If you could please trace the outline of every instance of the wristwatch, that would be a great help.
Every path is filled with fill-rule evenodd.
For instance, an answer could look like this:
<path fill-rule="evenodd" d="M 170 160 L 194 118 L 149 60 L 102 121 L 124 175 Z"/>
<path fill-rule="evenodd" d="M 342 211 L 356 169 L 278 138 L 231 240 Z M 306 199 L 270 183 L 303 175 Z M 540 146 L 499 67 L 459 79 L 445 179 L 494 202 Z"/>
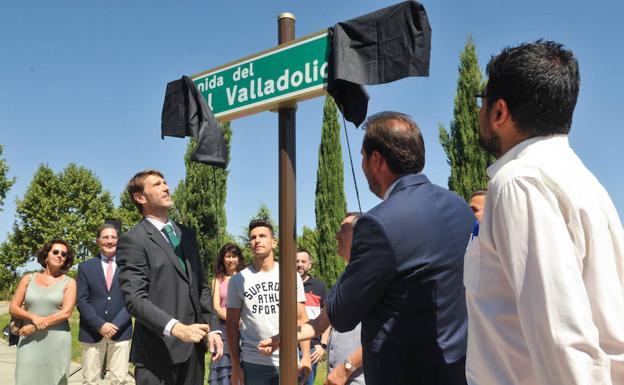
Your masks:
<path fill-rule="evenodd" d="M 347 358 L 346 360 L 345 358 L 344 364 L 343 362 L 346 371 L 348 372 L 349 376 L 351 375 L 354 370 L 354 366 L 352 362 Z"/>

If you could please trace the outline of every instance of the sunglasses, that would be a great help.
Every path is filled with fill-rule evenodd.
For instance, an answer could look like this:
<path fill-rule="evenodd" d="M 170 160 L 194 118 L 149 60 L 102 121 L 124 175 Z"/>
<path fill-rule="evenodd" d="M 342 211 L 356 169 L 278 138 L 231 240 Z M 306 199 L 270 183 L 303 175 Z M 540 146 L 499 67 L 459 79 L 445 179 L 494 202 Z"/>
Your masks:
<path fill-rule="evenodd" d="M 67 257 L 67 252 L 59 250 L 60 249 L 54 249 L 53 251 L 52 249 L 52 254 L 56 256 L 57 255 L 60 253 L 62 257 Z"/>

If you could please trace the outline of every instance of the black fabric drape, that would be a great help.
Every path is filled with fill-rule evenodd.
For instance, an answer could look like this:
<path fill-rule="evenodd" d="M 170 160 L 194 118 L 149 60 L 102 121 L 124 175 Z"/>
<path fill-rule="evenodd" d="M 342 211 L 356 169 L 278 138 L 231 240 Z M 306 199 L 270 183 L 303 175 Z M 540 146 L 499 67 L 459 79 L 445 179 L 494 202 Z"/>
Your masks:
<path fill-rule="evenodd" d="M 228 162 L 224 135 L 219 125 L 203 97 L 195 85 L 189 77 L 183 76 L 182 78 L 171 82 L 167 85 L 161 120 L 161 136 L 164 140 L 164 136 L 182 137 L 191 136 L 196 139 L 197 145 L 191 157 L 193 161 L 204 163 L 222 168 L 226 167 Z"/>
<path fill-rule="evenodd" d="M 431 45 L 431 28 L 424 6 L 416 1 L 406 1 L 344 22 L 340 22 L 330 29 L 330 50 L 328 70 L 328 92 L 335 100 L 346 119 L 358 126 L 365 120 L 369 96 L 361 85 L 385 84 L 409 76 L 428 76 Z"/>

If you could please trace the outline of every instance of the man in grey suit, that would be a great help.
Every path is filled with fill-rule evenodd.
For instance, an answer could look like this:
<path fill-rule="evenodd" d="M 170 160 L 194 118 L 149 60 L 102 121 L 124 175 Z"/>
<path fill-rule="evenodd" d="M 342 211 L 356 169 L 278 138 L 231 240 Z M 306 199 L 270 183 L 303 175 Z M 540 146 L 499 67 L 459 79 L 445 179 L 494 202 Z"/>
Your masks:
<path fill-rule="evenodd" d="M 213 310 L 210 288 L 205 279 L 198 252 L 195 235 L 191 229 L 171 221 L 167 215 L 172 203 L 169 189 L 162 173 L 156 170 L 146 170 L 136 174 L 129 182 L 127 188 L 129 195 L 144 217 L 135 227 L 120 237 L 117 252 L 121 288 L 125 296 L 127 309 L 136 320 L 130 358 L 135 364 L 135 377 L 138 385 L 164 384 L 169 385 L 201 385 L 204 379 L 204 356 L 207 351 L 205 337 L 207 336 L 213 361 L 222 355 L 222 342 L 219 332 L 209 332 L 217 326 L 216 314 Z"/>

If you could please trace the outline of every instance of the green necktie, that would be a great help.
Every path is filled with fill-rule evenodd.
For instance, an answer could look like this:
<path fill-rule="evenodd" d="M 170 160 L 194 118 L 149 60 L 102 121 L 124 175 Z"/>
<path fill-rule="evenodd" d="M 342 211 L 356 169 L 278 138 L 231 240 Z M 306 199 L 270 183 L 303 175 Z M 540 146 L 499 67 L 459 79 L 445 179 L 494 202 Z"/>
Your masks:
<path fill-rule="evenodd" d="M 163 231 L 167 237 L 176 254 L 177 255 L 183 270 L 186 274 L 186 264 L 185 266 L 182 250 L 180 245 L 180 241 L 174 231 L 170 224 L 166 224 L 163 228 Z"/>

